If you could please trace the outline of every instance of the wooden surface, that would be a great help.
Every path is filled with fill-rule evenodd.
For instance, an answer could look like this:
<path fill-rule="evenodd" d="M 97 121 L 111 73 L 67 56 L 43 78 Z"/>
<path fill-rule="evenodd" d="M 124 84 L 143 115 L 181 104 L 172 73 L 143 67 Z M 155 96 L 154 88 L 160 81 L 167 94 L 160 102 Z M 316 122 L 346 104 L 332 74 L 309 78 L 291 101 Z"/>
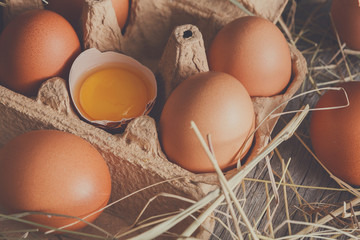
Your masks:
<path fill-rule="evenodd" d="M 331 212 L 341 207 L 344 201 L 347 203 L 355 198 L 352 194 L 342 191 L 308 188 L 304 186 L 327 188 L 341 188 L 320 165 L 300 141 L 311 148 L 311 142 L 309 136 L 311 112 L 303 122 L 296 132 L 297 135 L 280 145 L 277 149 L 286 165 L 289 161 L 288 170 L 294 185 L 300 185 L 304 187 L 295 187 L 296 191 L 290 187 L 278 186 L 279 202 L 273 199 L 270 206 L 271 214 L 275 212 L 271 221 L 273 230 L 281 225 L 288 219 L 284 206 L 288 206 L 290 219 L 294 221 L 313 222 L 326 216 Z M 303 0 L 297 1 L 295 33 L 299 33 L 303 27 L 307 32 L 303 36 L 315 42 L 311 43 L 300 40 L 296 43 L 297 48 L 303 51 L 306 58 L 310 69 L 310 74 L 317 83 L 340 79 L 338 77 L 315 73 L 310 67 L 326 65 L 337 51 L 339 47 L 330 29 L 331 24 L 329 14 L 330 1 Z M 247 177 L 244 186 L 239 189 L 238 194 L 239 199 L 245 210 L 250 221 L 252 222 L 260 220 L 256 228 L 262 235 L 274 238 L 278 238 L 296 234 L 307 226 L 301 224 L 291 224 L 291 228 L 286 224 L 274 233 L 270 230 L 268 213 L 262 213 L 268 201 L 266 186 L 265 182 L 256 182 L 250 179 L 270 180 L 268 169 L 264 159 Z M 319 98 L 319 94 L 313 93 L 290 102 L 285 111 L 298 110 L 305 104 L 309 104 L 312 108 Z M 220 225 L 216 224 L 214 235 L 211 239 L 232 239 L 231 234 Z M 281 162 L 278 155 L 274 154 L 270 161 L 273 172 L 279 175 L 283 174 Z M 345 223 L 351 222 L 350 218 L 339 218 L 326 225 L 338 228 L 346 227 Z M 281 117 L 272 136 L 281 130 L 294 114 Z M 354 75 L 360 69 L 358 57 L 354 56 L 348 56 L 352 64 L 351 70 Z M 308 77 L 299 92 L 315 89 Z M 336 69 L 337 74 L 346 76 L 346 70 L 344 65 L 340 64 Z M 324 49 L 312 60 L 315 51 L 309 52 L 303 50 L 311 48 Z M 289 13 L 289 6 L 283 14 L 284 21 Z M 271 185 L 267 184 L 269 191 L 269 197 L 273 196 Z M 330 64 L 336 64 L 340 60 L 339 56 Z M 242 227 L 244 237 L 247 233 L 247 227 Z M 222 220 L 227 219 L 221 214 L 217 214 Z M 290 179 L 287 175 L 285 182 L 290 184 Z M 342 234 L 334 238 L 346 238 Z M 223 206 L 220 211 L 226 211 L 227 207 Z M 275 175 L 275 182 L 281 179 Z M 312 18 L 310 22 L 306 23 L 308 18 Z M 301 238 L 294 236 L 293 240 Z"/>

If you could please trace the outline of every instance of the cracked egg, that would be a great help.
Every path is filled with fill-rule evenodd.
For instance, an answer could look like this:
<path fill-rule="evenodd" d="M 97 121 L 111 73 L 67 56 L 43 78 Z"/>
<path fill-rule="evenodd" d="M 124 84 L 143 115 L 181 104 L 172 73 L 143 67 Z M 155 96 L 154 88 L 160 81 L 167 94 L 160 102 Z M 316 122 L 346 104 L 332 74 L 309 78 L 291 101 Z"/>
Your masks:
<path fill-rule="evenodd" d="M 157 95 L 157 86 L 155 77 L 152 71 L 134 59 L 130 57 L 120 53 L 110 51 L 106 52 L 101 52 L 94 48 L 85 51 L 78 56 L 71 67 L 69 78 L 69 87 L 72 100 L 77 111 L 81 117 L 92 124 L 109 130 L 122 129 L 132 119 L 149 113 L 153 106 Z"/>

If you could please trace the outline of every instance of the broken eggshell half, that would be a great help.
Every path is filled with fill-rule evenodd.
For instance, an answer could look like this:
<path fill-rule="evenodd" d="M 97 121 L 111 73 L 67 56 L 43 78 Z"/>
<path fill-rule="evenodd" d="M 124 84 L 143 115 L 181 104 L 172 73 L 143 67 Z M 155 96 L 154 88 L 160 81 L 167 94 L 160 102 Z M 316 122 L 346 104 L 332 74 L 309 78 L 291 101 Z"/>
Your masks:
<path fill-rule="evenodd" d="M 69 89 L 72 101 L 79 115 L 88 122 L 96 126 L 109 130 L 123 130 L 132 119 L 139 116 L 148 114 L 153 107 L 157 94 L 157 85 L 155 77 L 152 71 L 133 58 L 120 53 L 111 51 L 101 52 L 95 48 L 91 48 L 81 53 L 75 60 L 70 70 L 69 79 Z M 80 97 L 80 90 L 84 82 L 91 74 L 106 68 L 108 67 L 121 68 L 129 71 L 138 76 L 145 88 L 146 94 L 145 102 L 143 104 L 143 111 L 138 116 L 126 117 L 119 119 L 98 119 L 100 118 L 95 119 L 91 117 L 84 109 L 81 104 Z M 108 79 L 97 79 L 101 82 Z M 120 94 L 125 91 L 127 89 L 120 91 Z M 119 76 L 120 78 L 124 76 Z"/>

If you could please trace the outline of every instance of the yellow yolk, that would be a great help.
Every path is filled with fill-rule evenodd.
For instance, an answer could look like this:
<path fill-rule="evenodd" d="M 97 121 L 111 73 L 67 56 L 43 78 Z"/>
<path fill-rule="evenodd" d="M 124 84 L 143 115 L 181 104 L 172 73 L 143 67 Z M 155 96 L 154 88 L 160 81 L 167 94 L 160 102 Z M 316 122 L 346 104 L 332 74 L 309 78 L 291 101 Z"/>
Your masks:
<path fill-rule="evenodd" d="M 117 67 L 111 67 L 96 71 L 85 78 L 80 88 L 79 99 L 81 107 L 88 117 L 93 120 L 102 120 L 119 121 L 125 118 L 130 118 L 142 115 L 149 100 L 147 88 L 144 82 L 140 77 L 129 70 Z"/>

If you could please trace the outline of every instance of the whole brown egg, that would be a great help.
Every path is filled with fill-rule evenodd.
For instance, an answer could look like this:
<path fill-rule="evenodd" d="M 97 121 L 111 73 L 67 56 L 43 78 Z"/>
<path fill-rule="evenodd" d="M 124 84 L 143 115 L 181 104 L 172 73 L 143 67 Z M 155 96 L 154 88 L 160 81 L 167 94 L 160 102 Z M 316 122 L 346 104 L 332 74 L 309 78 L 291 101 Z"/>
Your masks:
<path fill-rule="evenodd" d="M 56 130 L 35 130 L 18 136 L 11 140 L 0 149 L 0 208 L 4 209 L 9 213 L 32 212 L 40 212 L 67 215 L 82 218 L 104 207 L 109 200 L 111 189 L 111 181 L 108 167 L 101 155 L 91 144 L 76 135 Z M 76 219 L 42 214 L 33 214 L 25 217 L 29 221 L 48 226 L 58 228 L 76 221 Z M 84 221 L 65 229 L 73 230 L 85 227 Z M 85 219 L 89 222 L 93 221 L 103 211 L 100 211 Z"/>
<path fill-rule="evenodd" d="M 348 82 L 337 85 L 344 88 L 348 96 L 350 104 L 348 107 L 338 109 L 315 111 L 312 113 L 310 131 L 311 140 L 314 151 L 318 158 L 324 165 L 329 170 L 336 176 L 349 184 L 360 185 L 360 127 L 360 82 Z M 343 91 L 334 91 L 333 90 L 325 93 L 317 103 L 316 108 L 331 108 L 339 106 L 345 106 L 347 102 L 346 96 Z"/>
<path fill-rule="evenodd" d="M 67 78 L 73 60 L 77 57 L 80 52 L 80 42 L 72 26 L 60 15 L 48 10 L 30 10 L 18 16 L 8 24 L 0 36 L 0 84 L 12 90 L 23 94 L 29 96 L 35 95 L 42 82 L 47 79 L 56 76 Z"/>
<path fill-rule="evenodd" d="M 331 15 L 337 32 L 339 36 L 341 41 L 346 44 L 349 48 L 356 50 L 360 50 L 360 8 L 358 0 L 333 0 L 331 6 Z"/>
<path fill-rule="evenodd" d="M 265 18 L 254 16 L 241 17 L 225 25 L 217 34 L 211 44 L 208 54 L 208 59 L 210 70 L 224 72 L 234 76 L 243 84 L 251 96 L 270 96 L 278 94 L 288 85 L 291 77 L 291 56 L 288 44 L 284 36 L 277 26 Z"/>
<path fill-rule="evenodd" d="M 78 26 L 82 12 L 82 9 L 84 4 L 84 0 L 47 0 L 48 4 L 44 5 L 46 9 L 54 11 L 65 17 L 76 29 Z M 126 23 L 128 17 L 129 11 L 129 7 L 130 5 L 129 0 L 112 0 L 113 7 L 116 15 L 118 24 L 121 29 L 123 29 Z"/>
<path fill-rule="evenodd" d="M 159 137 L 164 151 L 169 160 L 192 172 L 213 172 L 214 168 L 193 130 L 191 128 L 191 121 L 194 121 L 205 139 L 207 134 L 211 135 L 212 143 L 214 154 L 221 169 L 226 169 L 236 164 L 236 161 L 244 157 L 252 144 L 255 117 L 253 105 L 249 95 L 243 85 L 231 75 L 219 72 L 205 72 L 191 76 L 176 87 L 167 100 L 160 117 L 159 126 Z"/>

